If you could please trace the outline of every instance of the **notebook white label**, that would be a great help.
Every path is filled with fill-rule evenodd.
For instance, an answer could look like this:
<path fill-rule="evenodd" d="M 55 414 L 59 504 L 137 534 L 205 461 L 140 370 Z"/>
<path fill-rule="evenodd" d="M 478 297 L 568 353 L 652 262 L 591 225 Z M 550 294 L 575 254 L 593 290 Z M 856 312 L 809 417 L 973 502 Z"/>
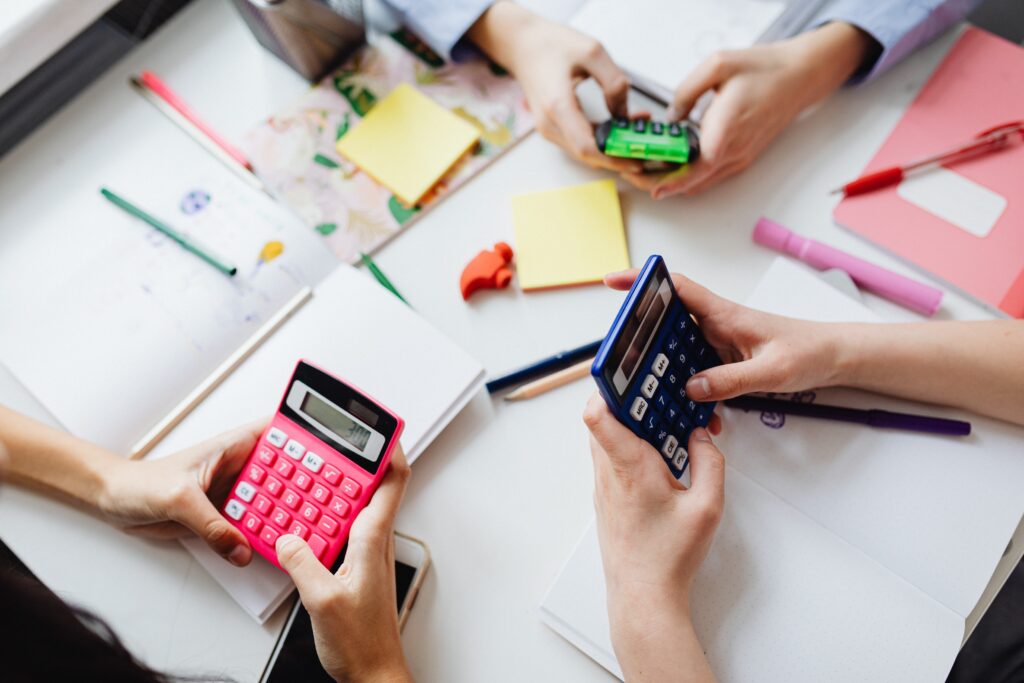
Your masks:
<path fill-rule="evenodd" d="M 1008 200 L 995 192 L 949 169 L 939 167 L 910 177 L 900 183 L 897 192 L 903 199 L 977 237 L 984 238 L 989 234 L 1006 208 Z"/>

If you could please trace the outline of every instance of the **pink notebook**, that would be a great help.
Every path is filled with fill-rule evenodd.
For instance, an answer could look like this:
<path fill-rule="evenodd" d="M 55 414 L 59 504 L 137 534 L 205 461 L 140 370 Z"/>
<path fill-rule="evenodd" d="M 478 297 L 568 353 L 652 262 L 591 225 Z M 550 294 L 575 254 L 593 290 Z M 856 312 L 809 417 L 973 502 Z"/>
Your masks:
<path fill-rule="evenodd" d="M 909 177 L 899 185 L 844 199 L 833 213 L 837 223 L 873 241 L 1007 316 L 1024 318 L 1024 145 L 1014 144 L 1007 149 Z M 864 174 L 923 157 L 968 139 L 988 128 L 1024 117 L 1024 49 L 980 29 L 970 28 L 959 38 L 865 170 Z"/>

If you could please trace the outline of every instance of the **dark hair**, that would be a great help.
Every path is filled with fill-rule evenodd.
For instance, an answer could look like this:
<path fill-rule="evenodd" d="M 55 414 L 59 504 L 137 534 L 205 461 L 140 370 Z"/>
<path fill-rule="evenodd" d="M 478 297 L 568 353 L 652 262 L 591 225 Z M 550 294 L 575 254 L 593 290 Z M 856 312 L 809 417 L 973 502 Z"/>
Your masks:
<path fill-rule="evenodd" d="M 104 681 L 158 683 L 196 679 L 171 676 L 155 671 L 139 661 L 130 653 L 106 622 L 88 610 L 68 605 L 34 578 L 8 569 L 0 571 L 0 647 L 4 682 L 15 683 L 34 681 Z M 212 680 L 207 675 L 201 680 Z"/>

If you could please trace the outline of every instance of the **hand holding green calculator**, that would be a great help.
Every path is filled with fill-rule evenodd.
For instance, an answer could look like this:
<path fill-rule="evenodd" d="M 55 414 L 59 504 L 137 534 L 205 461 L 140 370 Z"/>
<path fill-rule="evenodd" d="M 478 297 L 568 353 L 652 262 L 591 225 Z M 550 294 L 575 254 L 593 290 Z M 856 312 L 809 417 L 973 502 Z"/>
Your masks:
<path fill-rule="evenodd" d="M 641 119 L 614 118 L 606 121 L 595 129 L 595 138 L 598 149 L 608 156 L 641 160 L 645 171 L 649 172 L 670 170 L 681 165 L 690 163 L 698 159 L 700 151 L 697 131 L 692 125 L 679 122 L 663 122 Z"/>

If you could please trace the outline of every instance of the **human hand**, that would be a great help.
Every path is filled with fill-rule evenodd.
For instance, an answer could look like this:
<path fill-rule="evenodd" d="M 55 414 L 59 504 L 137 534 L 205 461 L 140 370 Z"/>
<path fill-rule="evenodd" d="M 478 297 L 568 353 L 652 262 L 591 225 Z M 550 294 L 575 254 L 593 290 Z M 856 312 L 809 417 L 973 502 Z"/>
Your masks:
<path fill-rule="evenodd" d="M 468 35 L 489 57 L 509 70 L 519 82 L 535 117 L 538 131 L 546 138 L 564 149 L 575 158 L 591 166 L 622 172 L 640 172 L 642 167 L 638 161 L 606 156 L 598 150 L 594 137 L 594 127 L 585 117 L 575 94 L 576 85 L 592 76 L 603 92 L 611 116 L 627 116 L 628 78 L 611 59 L 598 41 L 574 30 L 536 15 L 514 3 L 501 1 L 494 4 L 469 30 Z"/>
<path fill-rule="evenodd" d="M 688 490 L 673 477 L 657 451 L 615 419 L 598 393 L 592 395 L 582 417 L 590 432 L 595 481 L 594 496 L 598 531 L 607 590 L 609 617 L 613 646 L 627 680 L 662 680 L 705 681 L 714 680 L 690 620 L 690 591 L 695 575 L 707 555 L 724 506 L 725 459 L 705 429 L 694 429 L 688 444 L 691 484 Z"/>
<path fill-rule="evenodd" d="M 716 93 L 701 120 L 700 155 L 697 161 L 667 174 L 627 174 L 625 179 L 657 199 L 677 194 L 694 195 L 747 168 L 782 130 L 806 108 L 824 98 L 847 81 L 864 61 L 873 42 L 868 35 L 848 24 L 835 22 L 785 41 L 715 54 L 692 71 L 678 87 L 667 115 L 669 121 L 685 118 L 702 95 L 709 90 Z"/>
<path fill-rule="evenodd" d="M 836 384 L 841 371 L 841 326 L 799 320 L 757 311 L 720 297 L 682 275 L 672 274 L 676 292 L 696 319 L 706 339 L 715 349 L 725 364 L 701 372 L 689 378 L 686 387 L 687 394 L 698 401 L 717 401 L 752 392 L 792 392 Z M 626 290 L 631 287 L 639 271 L 635 269 L 606 275 L 605 284 L 616 290 Z"/>
<path fill-rule="evenodd" d="M 225 433 L 200 444 L 161 459 L 140 461 L 118 460 L 110 466 L 104 475 L 104 485 L 96 503 L 100 512 L 125 527 L 127 532 L 157 538 L 173 538 L 193 533 L 203 539 L 212 549 L 235 565 L 244 566 L 251 561 L 252 551 L 244 535 L 219 513 L 219 504 L 224 500 L 265 425 L 264 420 Z"/>
<path fill-rule="evenodd" d="M 278 539 L 276 547 L 279 562 L 296 584 L 303 604 L 310 614 L 317 653 L 325 670 L 338 681 L 412 681 L 405 663 L 399 634 L 394 567 L 393 524 L 411 472 L 400 446 L 393 454 L 388 471 L 366 507 L 361 511 L 351 527 L 344 561 L 336 574 L 332 574 L 316 557 L 305 542 L 297 536 L 286 534 Z"/>

